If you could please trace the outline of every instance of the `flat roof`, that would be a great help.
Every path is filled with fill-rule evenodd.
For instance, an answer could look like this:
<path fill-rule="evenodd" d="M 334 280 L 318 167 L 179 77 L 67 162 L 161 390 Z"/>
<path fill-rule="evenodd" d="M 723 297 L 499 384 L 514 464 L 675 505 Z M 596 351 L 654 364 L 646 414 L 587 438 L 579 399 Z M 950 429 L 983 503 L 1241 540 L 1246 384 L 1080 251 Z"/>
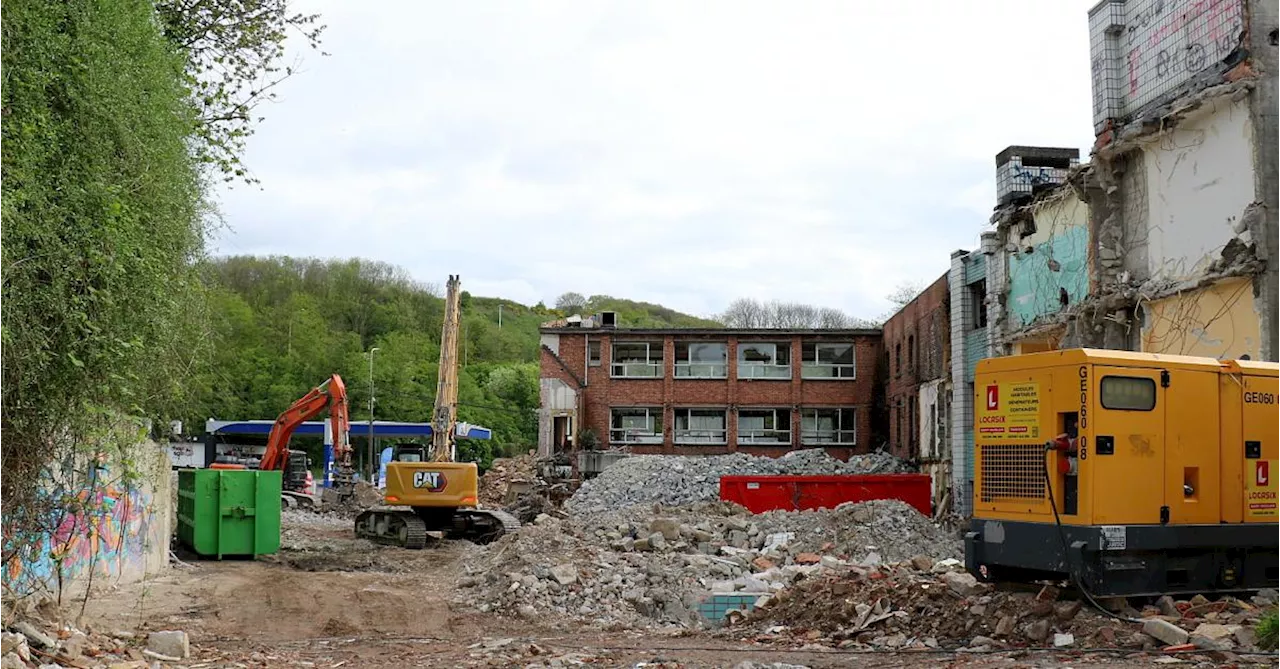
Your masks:
<path fill-rule="evenodd" d="M 1000 357 L 986 358 L 978 361 L 978 371 L 1013 371 L 1025 369 L 1032 365 L 1055 364 L 1064 365 L 1097 364 L 1127 367 L 1169 367 L 1187 369 L 1200 369 L 1208 371 L 1218 371 L 1225 365 L 1236 361 L 1221 361 L 1215 358 L 1103 349 L 1082 349 L 1078 348 Z M 1240 366 L 1250 370 L 1276 369 L 1280 366 L 1276 363 L 1261 363 L 1254 361 L 1238 361 Z"/>
<path fill-rule="evenodd" d="M 677 335 L 704 336 L 872 336 L 879 336 L 883 331 L 879 328 L 825 329 L 759 328 L 597 328 L 563 327 L 542 327 L 539 332 L 550 334 L 602 334 L 640 336 Z"/>

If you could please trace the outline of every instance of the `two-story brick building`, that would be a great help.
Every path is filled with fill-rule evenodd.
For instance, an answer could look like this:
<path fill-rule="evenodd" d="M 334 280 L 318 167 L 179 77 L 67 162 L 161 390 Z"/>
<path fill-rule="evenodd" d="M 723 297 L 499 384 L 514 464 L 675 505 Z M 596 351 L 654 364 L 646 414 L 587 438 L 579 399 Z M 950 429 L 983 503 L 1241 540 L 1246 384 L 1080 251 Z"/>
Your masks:
<path fill-rule="evenodd" d="M 541 330 L 541 376 L 540 455 L 579 450 L 592 438 L 600 448 L 624 448 L 634 453 L 699 455 L 743 452 L 777 457 L 793 449 L 822 447 L 839 459 L 870 450 L 872 434 L 872 407 L 881 337 L 879 329 L 823 330 L 745 329 L 629 329 L 612 327 L 612 313 L 598 318 L 575 318 L 546 325 Z"/>
<path fill-rule="evenodd" d="M 884 346 L 888 360 L 886 392 L 889 418 L 888 428 L 890 452 L 901 458 L 927 460 L 936 457 L 945 442 L 945 426 L 939 424 L 939 393 L 941 381 L 949 375 L 949 355 L 950 299 L 947 276 L 943 275 L 886 321 L 883 328 Z"/>

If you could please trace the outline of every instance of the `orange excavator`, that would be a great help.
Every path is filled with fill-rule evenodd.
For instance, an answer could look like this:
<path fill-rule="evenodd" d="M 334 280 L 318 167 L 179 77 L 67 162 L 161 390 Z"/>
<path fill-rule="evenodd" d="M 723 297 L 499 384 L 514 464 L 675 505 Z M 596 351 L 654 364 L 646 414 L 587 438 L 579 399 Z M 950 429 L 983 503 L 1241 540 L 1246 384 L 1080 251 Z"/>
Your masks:
<path fill-rule="evenodd" d="M 310 477 L 306 452 L 288 449 L 292 434 L 302 423 L 328 410 L 330 419 L 335 466 L 334 489 L 340 503 L 354 494 L 355 480 L 349 437 L 349 417 L 346 390 L 342 378 L 335 374 L 293 404 L 278 416 L 270 432 L 266 449 L 258 468 L 264 471 L 282 471 L 282 498 L 285 506 L 315 506 L 317 500 L 310 493 L 308 481 Z M 245 469 L 243 464 L 214 464 L 213 468 L 230 469 Z"/>

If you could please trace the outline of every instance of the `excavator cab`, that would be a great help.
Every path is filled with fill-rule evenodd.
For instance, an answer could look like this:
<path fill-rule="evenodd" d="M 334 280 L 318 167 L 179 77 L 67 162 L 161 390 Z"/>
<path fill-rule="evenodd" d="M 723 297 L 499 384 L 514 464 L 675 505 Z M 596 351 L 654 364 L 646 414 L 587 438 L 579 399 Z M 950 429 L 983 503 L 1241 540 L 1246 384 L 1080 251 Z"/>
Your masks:
<path fill-rule="evenodd" d="M 391 460 L 394 462 L 423 462 L 427 460 L 426 446 L 409 443 L 407 444 L 398 444 L 393 447 Z"/>

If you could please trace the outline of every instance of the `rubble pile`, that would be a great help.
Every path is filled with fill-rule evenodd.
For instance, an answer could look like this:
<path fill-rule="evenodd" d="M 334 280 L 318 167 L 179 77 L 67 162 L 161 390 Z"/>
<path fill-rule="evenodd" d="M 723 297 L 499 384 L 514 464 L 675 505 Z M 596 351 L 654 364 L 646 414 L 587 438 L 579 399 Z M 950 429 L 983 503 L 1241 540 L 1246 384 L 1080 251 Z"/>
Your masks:
<path fill-rule="evenodd" d="M 736 505 L 714 502 L 679 508 L 631 507 L 587 517 L 573 516 L 561 519 L 541 515 L 534 523 L 485 547 L 475 547 L 456 595 L 457 604 L 533 620 L 548 615 L 574 618 L 602 628 L 648 627 L 657 624 L 696 626 L 702 624 L 696 608 L 712 592 L 768 595 L 821 571 L 859 565 L 870 566 L 922 556 L 953 558 L 963 551 L 959 540 L 944 533 L 908 505 L 896 500 L 881 500 L 823 510 L 751 514 Z"/>
<path fill-rule="evenodd" d="M 480 480 L 480 489 L 479 493 L 481 506 L 492 508 L 500 508 L 507 504 L 507 492 L 511 483 L 516 482 L 532 483 L 537 479 L 535 450 L 513 458 L 495 458 Z"/>
<path fill-rule="evenodd" d="M 1219 652 L 1258 650 L 1252 627 L 1267 610 L 1275 610 L 1275 591 L 1264 593 L 1247 602 L 1228 597 L 1212 602 L 1201 596 L 1182 602 L 1166 596 L 1141 611 L 1129 609 L 1123 599 L 1107 601 L 1127 617 L 1142 620 L 1144 624 L 1128 623 L 1106 615 L 1079 600 L 1059 600 L 1059 590 L 1047 586 L 1038 593 L 998 591 L 974 579 L 953 561 L 938 563 L 919 557 L 904 563 L 865 568 L 854 565 L 799 582 L 744 615 L 736 616 L 730 633 L 740 636 L 744 627 L 757 630 L 759 641 L 810 643 L 821 640 L 839 648 L 938 648 L 982 650 L 1028 647 L 1160 649 L 1188 644 L 1183 648 Z"/>
<path fill-rule="evenodd" d="M 719 499 L 719 477 L 735 475 L 841 475 L 903 473 L 912 470 L 905 462 L 885 453 L 875 453 L 851 457 L 847 462 L 832 457 L 821 449 L 807 449 L 790 452 L 780 458 L 760 457 L 739 453 L 715 456 L 672 456 L 650 455 L 631 456 L 608 467 L 600 475 L 585 482 L 564 505 L 570 513 L 588 514 L 632 506 L 658 503 L 670 506 L 680 506 Z"/>
<path fill-rule="evenodd" d="M 145 632 L 115 631 L 103 632 L 50 623 L 32 615 L 7 626 L 0 636 L 0 667 L 7 669 L 20 669 L 39 667 L 69 667 L 127 669 L 141 669 L 189 662 L 191 655 L 191 646 L 186 632 L 173 630 Z"/>

